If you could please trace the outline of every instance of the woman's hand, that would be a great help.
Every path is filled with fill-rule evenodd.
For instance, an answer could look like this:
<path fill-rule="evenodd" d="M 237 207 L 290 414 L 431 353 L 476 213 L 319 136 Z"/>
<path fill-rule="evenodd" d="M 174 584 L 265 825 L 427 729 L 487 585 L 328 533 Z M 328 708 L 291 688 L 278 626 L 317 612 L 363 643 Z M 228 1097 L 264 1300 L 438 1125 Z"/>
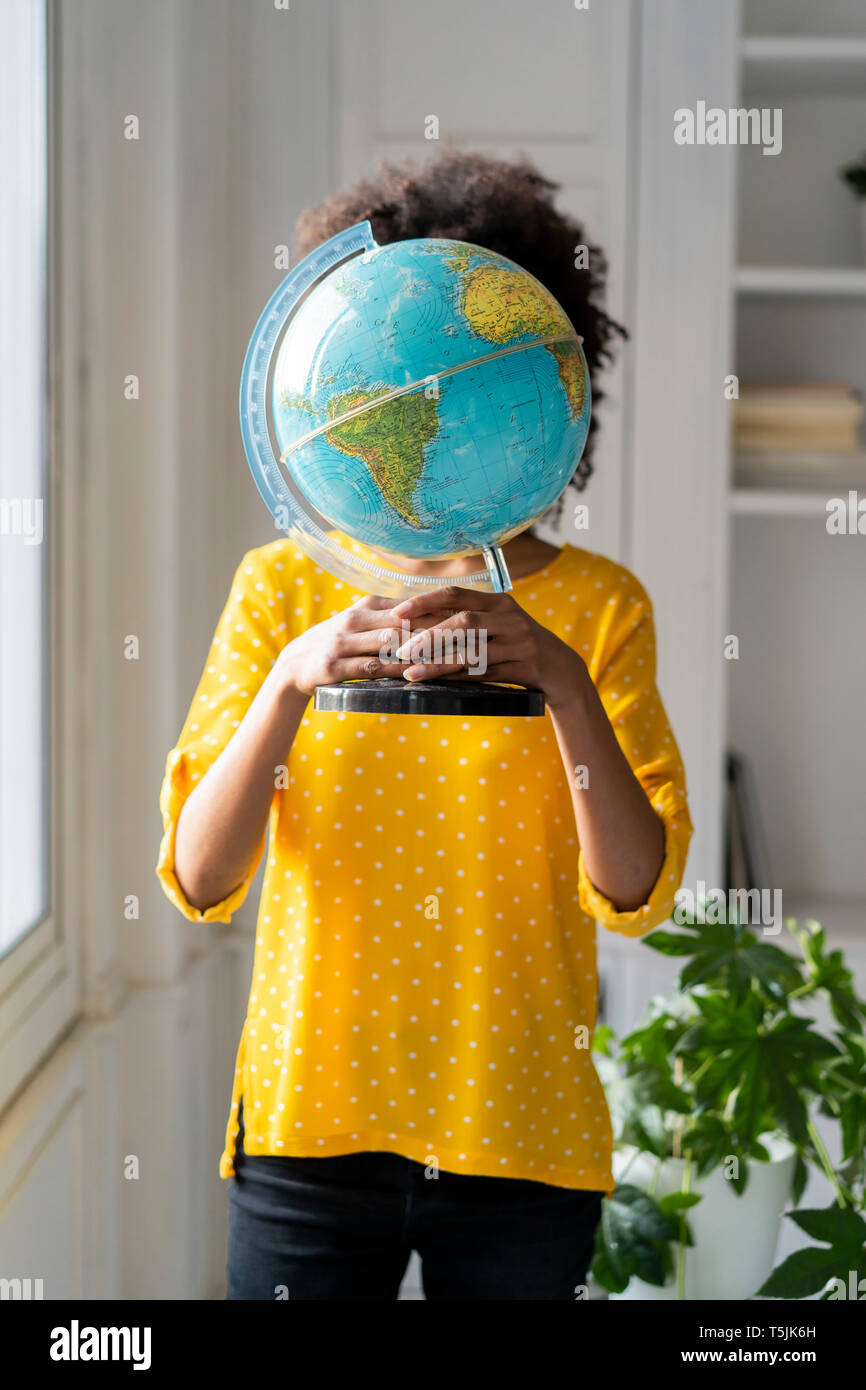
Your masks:
<path fill-rule="evenodd" d="M 524 612 L 509 595 L 487 593 L 454 586 L 416 596 L 393 607 L 392 616 L 396 623 L 410 622 L 413 631 L 397 652 L 397 657 L 425 653 L 403 672 L 410 681 L 448 676 L 469 680 L 480 677 L 543 690 L 572 796 L 578 840 L 590 882 L 622 912 L 634 911 L 647 901 L 660 872 L 665 850 L 665 828 L 623 752 L 585 663 L 572 649 Z M 486 655 L 486 669 L 461 660 L 468 652 L 473 659 Z M 464 634 L 449 657 L 446 637 Z M 477 635 L 471 648 L 464 638 L 471 631 Z M 573 775 L 579 766 L 586 775 L 580 781 Z M 423 624 L 428 630 L 423 633 L 413 630 Z"/>
<path fill-rule="evenodd" d="M 454 585 L 417 595 L 394 606 L 391 615 L 397 625 L 408 621 L 413 630 L 411 637 L 397 650 L 397 656 L 412 662 L 402 673 L 407 680 L 428 680 L 446 677 L 469 679 L 478 678 L 541 689 L 551 710 L 568 701 L 589 678 L 583 660 L 574 651 L 525 612 L 509 595 L 483 592 Z M 413 631 L 422 626 L 425 633 Z"/>
<path fill-rule="evenodd" d="M 317 686 L 332 682 L 390 677 L 399 679 L 405 668 L 405 662 L 391 659 L 405 633 L 393 619 L 393 600 L 374 596 L 363 596 L 346 609 L 309 629 L 284 647 L 274 666 L 280 669 L 283 682 L 309 697 Z"/>

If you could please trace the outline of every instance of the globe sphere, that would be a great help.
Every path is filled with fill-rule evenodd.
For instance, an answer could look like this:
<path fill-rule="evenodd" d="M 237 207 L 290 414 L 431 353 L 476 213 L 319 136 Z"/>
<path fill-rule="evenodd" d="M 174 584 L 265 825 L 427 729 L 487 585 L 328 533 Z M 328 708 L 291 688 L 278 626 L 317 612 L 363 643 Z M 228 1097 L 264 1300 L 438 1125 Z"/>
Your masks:
<path fill-rule="evenodd" d="M 399 241 L 364 252 L 324 276 L 304 297 L 289 323 L 276 356 L 271 387 L 271 414 L 282 465 L 305 500 L 333 528 L 374 551 L 419 559 L 446 559 L 501 545 L 536 521 L 562 492 L 574 472 L 586 441 L 590 415 L 589 376 L 579 337 L 561 306 L 536 278 L 500 254 L 463 242 L 439 238 Z"/>

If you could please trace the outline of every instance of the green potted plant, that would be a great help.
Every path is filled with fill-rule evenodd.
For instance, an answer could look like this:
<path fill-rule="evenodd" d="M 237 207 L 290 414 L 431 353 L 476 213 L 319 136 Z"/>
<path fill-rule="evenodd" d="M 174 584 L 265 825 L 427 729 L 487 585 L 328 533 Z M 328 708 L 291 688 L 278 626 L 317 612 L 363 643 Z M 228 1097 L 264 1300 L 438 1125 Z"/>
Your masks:
<path fill-rule="evenodd" d="M 858 200 L 861 219 L 861 232 L 864 255 L 866 255 L 866 152 L 864 152 L 858 160 L 840 169 L 840 176 L 847 184 Z"/>
<path fill-rule="evenodd" d="M 821 1291 L 829 1280 L 866 1276 L 864 1204 L 866 1187 L 866 1004 L 858 997 L 840 950 L 829 950 L 819 923 L 785 921 L 789 951 L 765 939 L 740 921 L 704 920 L 704 912 L 683 921 L 680 931 L 658 930 L 645 939 L 652 950 L 686 958 L 675 994 L 653 1000 L 641 1025 L 620 1041 L 603 1025 L 593 1040 L 595 1061 L 608 1097 L 614 1129 L 616 1189 L 604 1203 L 592 1268 L 593 1278 L 616 1297 L 747 1298 L 757 1293 L 797 1298 Z M 824 1246 L 795 1253 L 771 1275 L 781 1215 L 789 1196 L 797 1209 L 812 1166 L 826 1174 L 836 1199 L 825 1211 L 791 1211 L 791 1218 Z M 834 1167 L 815 1123 L 816 1111 L 838 1123 L 841 1162 Z M 820 1027 L 814 1012 L 823 1000 L 829 1005 L 830 1027 Z"/>

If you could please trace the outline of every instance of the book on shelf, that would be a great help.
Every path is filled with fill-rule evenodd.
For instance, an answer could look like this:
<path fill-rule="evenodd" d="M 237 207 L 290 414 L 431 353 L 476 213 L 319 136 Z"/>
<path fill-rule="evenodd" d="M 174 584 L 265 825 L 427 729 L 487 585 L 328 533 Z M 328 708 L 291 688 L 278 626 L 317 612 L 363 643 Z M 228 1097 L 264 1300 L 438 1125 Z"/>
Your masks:
<path fill-rule="evenodd" d="M 822 455 L 856 454 L 861 448 L 860 432 L 864 414 L 864 404 L 856 389 L 847 383 L 779 382 L 741 384 L 739 397 L 734 401 L 735 417 L 734 439 L 737 451 L 751 455 L 799 455 L 801 469 L 806 469 L 805 459 L 811 455 L 815 461 L 815 471 L 824 472 L 827 461 L 822 462 Z"/>
<path fill-rule="evenodd" d="M 802 428 L 788 427 L 762 428 L 742 427 L 738 425 L 735 436 L 737 448 L 745 452 L 792 453 L 806 454 L 811 453 L 853 453 L 859 450 L 859 438 L 856 428 Z"/>
<path fill-rule="evenodd" d="M 818 490 L 828 495 L 866 487 L 866 450 L 857 453 L 807 452 L 754 452 L 739 450 L 735 456 L 734 485 L 743 489 L 766 488 L 774 490 Z"/>

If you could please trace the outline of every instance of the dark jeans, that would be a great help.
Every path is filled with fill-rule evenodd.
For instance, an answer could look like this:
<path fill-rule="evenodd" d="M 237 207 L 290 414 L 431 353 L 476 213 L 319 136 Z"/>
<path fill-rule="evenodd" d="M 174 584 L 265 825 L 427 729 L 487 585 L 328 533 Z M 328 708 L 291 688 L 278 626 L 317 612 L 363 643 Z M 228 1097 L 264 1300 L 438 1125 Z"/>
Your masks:
<path fill-rule="evenodd" d="M 567 1189 L 535 1181 L 440 1172 L 438 1178 L 425 1177 L 425 1165 L 389 1152 L 367 1152 L 329 1157 L 250 1156 L 244 1153 L 242 1121 L 230 1191 L 230 1226 L 227 1298 L 238 1300 L 395 1300 L 412 1249 L 419 1252 L 426 1300 L 574 1300 L 577 1286 L 584 1285 L 603 1199 L 601 1192 Z"/>

